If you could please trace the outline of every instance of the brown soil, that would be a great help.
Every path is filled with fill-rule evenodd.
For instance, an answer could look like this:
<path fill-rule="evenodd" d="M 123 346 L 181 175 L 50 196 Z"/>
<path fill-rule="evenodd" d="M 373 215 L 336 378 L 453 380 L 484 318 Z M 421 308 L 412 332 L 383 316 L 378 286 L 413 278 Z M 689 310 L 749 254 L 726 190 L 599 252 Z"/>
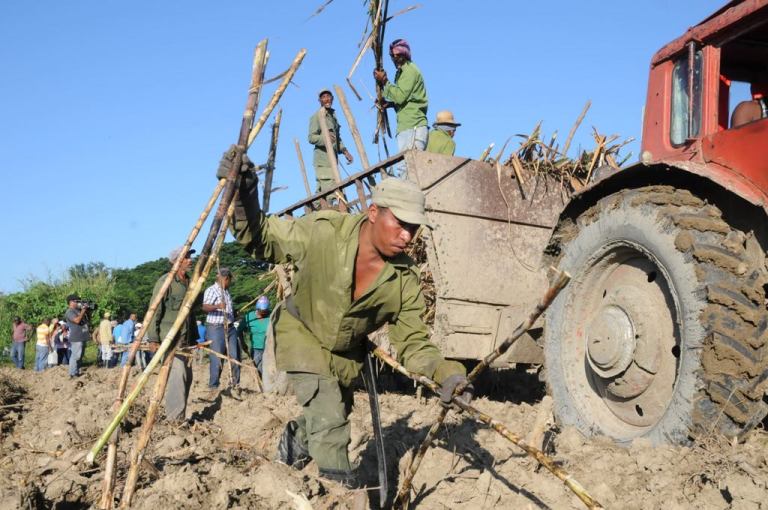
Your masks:
<path fill-rule="evenodd" d="M 188 411 L 193 416 L 192 425 L 176 430 L 161 420 L 156 426 L 133 506 L 142 509 L 299 508 L 346 509 L 351 496 L 336 484 L 320 478 L 313 462 L 301 472 L 271 461 L 283 424 L 299 412 L 293 398 L 255 393 L 250 372 L 243 371 L 244 388 L 239 398 L 207 391 L 207 365 L 195 366 L 195 378 Z M 642 440 L 625 449 L 600 439 L 586 440 L 573 430 L 551 431 L 548 448 L 556 460 L 608 508 L 637 509 L 677 508 L 718 509 L 722 508 L 753 509 L 765 508 L 768 500 L 768 433 L 762 430 L 751 433 L 743 444 L 731 444 L 719 437 L 704 437 L 693 446 L 652 448 Z M 93 508 L 100 494 L 101 468 L 90 469 L 78 462 L 107 423 L 118 371 L 90 368 L 75 382 L 70 381 L 63 366 L 39 374 L 0 368 L 0 386 L 14 380 L 26 390 L 22 408 L 3 409 L 0 426 L 0 508 Z M 435 447 L 429 450 L 416 477 L 414 500 L 417 508 L 584 508 L 563 484 L 490 429 L 468 418 L 451 413 Z M 420 401 L 411 390 L 381 395 L 382 417 L 391 476 L 396 484 L 413 448 L 417 446 L 438 413 L 434 398 Z M 533 374 L 508 370 L 503 377 L 485 378 L 486 395 L 476 399 L 477 406 L 524 435 L 535 421 L 542 390 Z M 376 485 L 376 462 L 365 392 L 357 392 L 352 423 L 351 458 L 360 463 L 364 479 L 372 486 Z M 127 468 L 127 457 L 148 401 L 143 395 L 128 417 L 119 448 L 117 494 L 121 492 Z M 289 492 L 307 498 L 310 506 L 300 506 Z M 507 394 L 508 402 L 498 398 L 503 387 L 517 389 Z"/>

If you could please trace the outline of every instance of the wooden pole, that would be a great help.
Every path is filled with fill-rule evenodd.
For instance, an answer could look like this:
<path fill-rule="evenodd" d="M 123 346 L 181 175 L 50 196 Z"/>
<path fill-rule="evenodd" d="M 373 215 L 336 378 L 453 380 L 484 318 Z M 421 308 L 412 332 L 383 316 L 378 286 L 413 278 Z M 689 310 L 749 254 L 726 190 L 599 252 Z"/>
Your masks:
<path fill-rule="evenodd" d="M 292 63 L 272 97 L 270 101 L 253 127 L 250 131 L 247 141 L 247 146 L 250 146 L 264 125 L 284 93 L 289 83 L 290 83 L 304 58 L 306 54 L 306 49 L 301 49 L 297 54 Z"/>
<path fill-rule="evenodd" d="M 357 149 L 363 169 L 367 169 L 370 165 L 364 145 L 354 117 L 352 113 L 343 90 L 338 85 L 334 85 L 334 89 L 336 93 L 345 116 L 353 139 Z"/>
<path fill-rule="evenodd" d="M 211 258 L 209 258 L 203 270 L 188 290 L 175 320 L 152 359 L 139 377 L 130 393 L 129 393 L 112 420 L 86 456 L 86 462 L 91 465 L 95 462 L 95 458 L 127 413 L 130 407 L 136 399 L 148 380 L 149 376 L 172 345 L 173 341 L 187 318 L 194 303 L 197 298 L 211 268 Z M 225 217 L 221 225 L 221 235 L 217 237 L 215 245 L 212 249 L 211 256 L 216 257 L 223 243 L 230 216 L 225 212 Z M 228 211 L 233 211 L 235 202 L 231 201 Z"/>
<path fill-rule="evenodd" d="M 141 339 L 144 335 L 144 332 L 149 325 L 163 296 L 167 291 L 180 264 L 197 236 L 226 183 L 226 179 L 220 179 L 212 194 L 183 246 L 180 254 L 174 262 L 156 297 L 151 303 L 144 317 L 144 323 L 137 333 L 136 341 L 132 342 L 128 351 L 127 361 L 120 372 L 120 376 L 115 400 L 113 404 L 113 410 L 116 411 L 122 404 L 135 355 L 139 349 Z M 111 508 L 114 500 L 115 464 L 117 449 L 118 431 L 110 437 L 104 478 L 102 484 L 102 497 L 98 507 L 104 510 Z"/>
<path fill-rule="evenodd" d="M 570 277 L 567 272 L 560 272 L 555 282 L 545 293 L 527 319 L 516 328 L 510 336 L 506 339 L 491 353 L 484 358 L 470 373 L 467 378 L 467 383 L 456 388 L 455 395 L 460 395 L 472 381 L 476 380 L 479 375 L 510 348 L 518 338 L 531 328 L 534 323 L 549 306 L 562 289 L 569 283 Z M 396 500 L 401 507 L 405 508 L 409 499 L 411 483 L 427 450 L 434 440 L 448 412 L 449 408 L 444 408 L 434 423 L 411 461 Z"/>
<path fill-rule="evenodd" d="M 153 394 L 139 435 L 131 453 L 130 466 L 120 504 L 120 509 L 126 509 L 130 507 L 131 502 L 135 489 L 139 474 L 139 468 L 144 458 L 144 453 L 150 439 L 150 434 L 156 419 L 160 403 L 164 396 L 174 357 L 175 351 L 175 347 L 165 359 L 156 380 Z"/>
<path fill-rule="evenodd" d="M 551 458 L 536 448 L 529 446 L 525 442 L 502 423 L 492 417 L 465 403 L 454 395 L 452 399 L 452 403 L 478 420 L 486 424 L 511 442 L 519 447 L 543 466 L 564 483 L 590 509 L 603 509 L 602 505 L 587 492 L 585 488 L 566 471 L 555 463 Z M 425 376 L 411 372 L 399 363 L 380 347 L 376 346 L 372 353 L 401 374 L 425 386 L 437 394 L 440 392 L 440 385 Z"/>
<path fill-rule="evenodd" d="M 282 109 L 280 109 L 277 114 L 274 122 L 272 126 L 271 140 L 266 167 L 265 174 L 263 200 L 263 209 L 265 213 L 268 212 L 269 208 L 275 164 L 277 145 L 282 115 Z"/>
<path fill-rule="evenodd" d="M 297 155 L 305 189 L 308 197 L 312 195 L 312 194 L 308 179 L 305 165 L 301 150 L 298 139 L 294 138 L 294 143 Z"/>
<path fill-rule="evenodd" d="M 201 251 L 192 281 L 196 280 L 199 268 L 205 267 L 213 245 L 219 232 L 220 227 L 238 186 L 242 157 L 252 141 L 251 135 L 253 121 L 260 96 L 263 81 L 264 67 L 267 51 L 267 40 L 265 39 L 258 44 L 254 52 L 251 79 L 244 113 L 242 119 L 237 144 L 240 149 L 235 151 L 232 164 L 222 196 L 207 237 Z"/>

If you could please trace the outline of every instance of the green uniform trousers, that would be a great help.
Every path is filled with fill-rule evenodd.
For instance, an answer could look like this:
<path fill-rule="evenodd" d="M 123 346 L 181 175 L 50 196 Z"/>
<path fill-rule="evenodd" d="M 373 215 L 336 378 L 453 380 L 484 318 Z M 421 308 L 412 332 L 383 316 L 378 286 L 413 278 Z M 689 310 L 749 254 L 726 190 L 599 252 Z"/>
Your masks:
<path fill-rule="evenodd" d="M 298 402 L 304 413 L 297 419 L 298 429 L 295 436 L 299 443 L 307 449 L 319 468 L 348 472 L 352 470 L 347 449 L 350 442 L 351 425 L 348 419 L 353 403 L 353 393 L 350 388 L 342 387 L 335 378 L 316 374 L 300 372 L 288 372 L 288 379 L 292 386 Z"/>

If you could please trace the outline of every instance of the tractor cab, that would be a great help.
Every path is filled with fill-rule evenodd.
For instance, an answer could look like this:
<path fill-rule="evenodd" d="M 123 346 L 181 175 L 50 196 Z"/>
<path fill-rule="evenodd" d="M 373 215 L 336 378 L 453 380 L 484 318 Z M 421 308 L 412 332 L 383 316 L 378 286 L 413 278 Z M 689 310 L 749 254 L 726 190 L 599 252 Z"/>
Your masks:
<path fill-rule="evenodd" d="M 763 204 L 768 196 L 768 152 L 764 149 L 768 136 L 768 34 L 768 0 L 735 0 L 658 51 L 652 58 L 643 130 L 642 161 L 646 164 L 675 162 L 693 166 L 692 170 L 720 182 L 725 181 L 731 189 Z"/>

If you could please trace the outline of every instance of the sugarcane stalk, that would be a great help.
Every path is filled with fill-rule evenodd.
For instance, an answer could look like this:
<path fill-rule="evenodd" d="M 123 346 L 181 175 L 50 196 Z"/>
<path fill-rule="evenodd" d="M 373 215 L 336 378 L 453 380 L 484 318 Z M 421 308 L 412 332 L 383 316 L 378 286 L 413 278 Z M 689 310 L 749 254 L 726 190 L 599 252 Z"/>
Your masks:
<path fill-rule="evenodd" d="M 584 487 L 565 470 L 557 465 L 552 459 L 538 449 L 526 444 L 522 439 L 502 423 L 489 415 L 480 411 L 471 405 L 463 402 L 456 394 L 452 398 L 452 403 L 478 420 L 487 425 L 527 453 L 559 479 L 590 509 L 603 509 L 602 505 L 588 493 Z M 440 385 L 426 376 L 414 373 L 408 370 L 380 347 L 376 346 L 372 353 L 396 371 L 409 378 L 425 386 L 437 394 L 440 392 Z"/>
<path fill-rule="evenodd" d="M 338 163 L 336 155 L 336 146 L 331 138 L 326 119 L 326 108 L 321 106 L 317 113 L 319 123 L 325 146 L 326 155 L 330 164 L 337 184 L 341 182 L 340 174 L 338 168 Z M 336 195 L 339 200 L 339 207 L 341 211 L 346 211 L 347 207 L 345 198 L 340 190 L 336 190 Z M 338 133 L 336 135 L 338 138 Z"/>
<path fill-rule="evenodd" d="M 363 169 L 367 169 L 370 165 L 364 145 L 354 117 L 348 103 L 343 89 L 337 85 L 334 85 L 334 89 L 336 93 L 345 116 L 353 139 L 357 149 Z"/>
<path fill-rule="evenodd" d="M 144 317 L 144 323 L 137 333 L 136 340 L 129 346 L 127 361 L 120 372 L 120 377 L 115 401 L 113 405 L 113 410 L 119 409 L 124 397 L 133 362 L 140 345 L 140 341 L 154 316 L 163 296 L 170 286 L 174 275 L 198 234 L 226 183 L 226 179 L 220 179 L 217 184 L 211 196 L 205 206 L 197 221 L 182 247 L 180 254 L 174 262 L 156 297 L 152 300 Z M 117 432 L 110 437 L 104 478 L 102 484 L 102 496 L 98 508 L 105 509 L 111 508 L 114 500 L 115 462 L 117 450 L 118 433 Z"/>
<path fill-rule="evenodd" d="M 222 293 L 222 300 L 225 304 L 223 324 L 224 334 L 224 341 L 225 351 L 227 358 L 230 358 L 229 341 L 228 330 L 229 332 L 229 322 L 227 314 L 226 305 L 226 301 Z M 234 387 L 234 379 L 232 366 L 231 362 L 226 365 L 228 369 L 229 383 L 230 388 Z M 217 273 L 220 274 L 219 258 L 217 255 L 216 260 Z M 226 289 L 221 289 L 225 292 L 226 292 Z"/>
<path fill-rule="evenodd" d="M 267 53 L 267 40 L 263 39 L 257 46 L 254 52 L 251 79 L 246 104 L 241 123 L 237 145 L 242 149 L 235 152 L 231 168 L 227 176 L 227 181 L 215 215 L 212 221 L 209 232 L 198 259 L 198 263 L 191 281 L 196 281 L 199 269 L 205 266 L 225 215 L 233 198 L 239 182 L 239 175 L 243 156 L 252 141 L 250 137 L 253 121 L 260 96 L 263 81 L 264 69 Z"/>
<path fill-rule="evenodd" d="M 247 365 L 235 359 L 228 355 L 221 354 L 216 351 L 206 347 L 194 347 L 208 353 L 224 361 L 228 361 L 229 363 L 233 363 L 239 366 L 255 370 L 258 374 L 258 369 L 253 366 Z"/>
<path fill-rule="evenodd" d="M 506 339 L 491 353 L 486 356 L 470 373 L 467 378 L 469 382 L 474 381 L 482 371 L 489 367 L 494 361 L 507 352 L 514 342 L 533 326 L 536 321 L 551 304 L 560 292 L 569 282 L 572 277 L 565 271 L 560 271 L 554 283 L 545 293 L 527 319 L 516 328 L 510 336 Z"/>
<path fill-rule="evenodd" d="M 305 165 L 298 139 L 294 138 L 294 143 L 299 163 L 300 170 L 302 175 L 304 185 L 308 197 L 312 195 L 312 194 L 308 179 Z"/>
<path fill-rule="evenodd" d="M 410 463 L 406 471 L 406 475 L 395 499 L 395 508 L 406 508 L 410 499 L 410 489 L 412 482 L 424 456 L 436 437 L 449 411 L 449 407 L 442 407 L 440 414 L 429 430 L 425 438 L 412 458 Z"/>
<path fill-rule="evenodd" d="M 139 474 L 139 468 L 144 458 L 144 453 L 150 439 L 150 434 L 156 419 L 160 403 L 165 393 L 166 388 L 174 356 L 175 348 L 164 361 L 156 380 L 153 394 L 151 398 L 141 430 L 133 449 L 131 453 L 130 466 L 126 480 L 120 504 L 121 509 L 129 508 L 135 489 Z"/>
<path fill-rule="evenodd" d="M 287 87 L 293 78 L 306 54 L 306 49 L 301 49 L 297 54 L 271 99 L 258 119 L 248 135 L 247 142 L 247 146 L 250 146 L 264 125 L 281 98 Z"/>
<path fill-rule="evenodd" d="M 276 284 L 277 280 L 275 278 L 268 286 L 263 289 L 261 294 L 244 305 L 238 310 L 238 315 L 244 311 L 256 302 L 260 297 L 264 296 L 269 293 Z"/>
<path fill-rule="evenodd" d="M 202 273 L 194 282 L 192 286 L 188 289 L 176 319 L 169 330 L 152 359 L 139 377 L 131 391 L 123 402 L 112 420 L 86 456 L 86 462 L 92 466 L 96 456 L 106 443 L 110 436 L 122 421 L 131 406 L 136 399 L 146 383 L 151 373 L 157 365 L 162 357 L 168 350 L 190 312 L 191 308 L 197 297 L 211 268 L 211 259 L 209 258 Z M 212 250 L 213 258 L 217 255 L 223 243 L 230 216 L 226 214 L 221 226 L 221 231 Z M 228 210 L 234 210 L 234 200 Z"/>
<path fill-rule="evenodd" d="M 555 298 L 570 280 L 570 275 L 564 271 L 559 273 L 555 282 L 545 293 L 527 319 L 516 328 L 510 336 L 506 339 L 491 353 L 484 358 L 470 373 L 467 377 L 467 382 L 458 386 L 454 391 L 454 395 L 459 395 L 487 368 L 510 348 L 516 340 L 529 330 L 542 313 L 547 309 Z M 419 447 L 408 468 L 402 486 L 397 495 L 396 500 L 403 508 L 407 505 L 412 481 L 425 454 L 435 438 L 450 409 L 446 407 L 441 410 L 440 414 Z"/>
<path fill-rule="evenodd" d="M 325 146 L 325 152 L 333 172 L 336 183 L 341 182 L 336 152 L 336 145 L 332 140 L 326 119 L 327 110 L 325 106 L 321 106 L 317 113 L 319 123 Z"/>
<path fill-rule="evenodd" d="M 280 109 L 277 114 L 274 122 L 272 125 L 271 141 L 269 150 L 265 173 L 263 200 L 263 209 L 265 213 L 268 212 L 271 195 L 273 177 L 275 165 L 277 145 L 282 115 L 282 109 Z"/>

